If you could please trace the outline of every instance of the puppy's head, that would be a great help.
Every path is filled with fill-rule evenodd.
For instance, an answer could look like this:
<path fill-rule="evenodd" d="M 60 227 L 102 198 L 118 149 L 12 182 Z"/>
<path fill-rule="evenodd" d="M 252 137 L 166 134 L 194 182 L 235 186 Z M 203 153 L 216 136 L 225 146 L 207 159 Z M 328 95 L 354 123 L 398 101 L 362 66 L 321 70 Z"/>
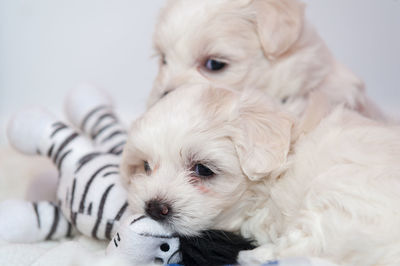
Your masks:
<path fill-rule="evenodd" d="M 287 56 L 289 51 L 294 45 L 302 32 L 303 20 L 303 5 L 295 0 L 204 0 L 200 1 L 170 0 L 161 13 L 154 35 L 154 45 L 159 58 L 159 72 L 148 102 L 149 107 L 168 93 L 184 84 L 204 84 L 216 87 L 227 87 L 239 90 L 248 87 L 255 88 L 259 87 L 263 88 L 270 81 L 271 69 L 278 59 Z M 288 79 L 287 74 L 294 70 L 284 69 L 280 70 L 281 79 Z M 274 95 L 280 92 L 269 91 L 273 95 L 283 98 L 288 95 Z"/>
<path fill-rule="evenodd" d="M 126 147 L 123 154 L 122 173 L 128 187 L 130 205 L 135 212 L 145 212 L 155 219 L 163 222 L 181 234 L 192 235 L 209 228 L 221 228 L 231 230 L 237 230 L 252 199 L 249 188 L 252 184 L 265 181 L 271 172 L 276 170 L 284 163 L 289 149 L 291 125 L 291 120 L 284 114 L 276 111 L 276 107 L 265 98 L 257 96 L 240 96 L 239 93 L 223 89 L 215 89 L 192 86 L 175 90 L 161 100 L 133 124 Z"/>

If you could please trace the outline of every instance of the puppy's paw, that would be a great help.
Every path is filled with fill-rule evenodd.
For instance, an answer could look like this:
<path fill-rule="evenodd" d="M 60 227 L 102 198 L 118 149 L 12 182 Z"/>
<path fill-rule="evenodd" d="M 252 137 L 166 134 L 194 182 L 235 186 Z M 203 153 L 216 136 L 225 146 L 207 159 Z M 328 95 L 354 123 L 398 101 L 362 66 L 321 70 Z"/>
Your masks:
<path fill-rule="evenodd" d="M 249 266 L 257 266 L 265 263 L 269 261 L 274 259 L 274 256 L 272 248 L 268 246 L 262 246 L 255 249 L 247 251 L 241 251 L 238 256 L 238 262 L 240 265 Z"/>

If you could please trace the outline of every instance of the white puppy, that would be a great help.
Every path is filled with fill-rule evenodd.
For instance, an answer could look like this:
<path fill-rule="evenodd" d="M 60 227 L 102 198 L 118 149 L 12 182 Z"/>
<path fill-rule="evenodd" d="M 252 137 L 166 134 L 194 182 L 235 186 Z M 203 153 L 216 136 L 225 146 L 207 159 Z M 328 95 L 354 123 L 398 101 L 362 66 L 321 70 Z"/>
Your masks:
<path fill-rule="evenodd" d="M 149 107 L 167 93 L 184 84 L 204 84 L 216 87 L 225 87 L 240 90 L 251 88 L 257 88 L 279 99 L 297 114 L 303 112 L 310 91 L 321 90 L 332 103 L 344 103 L 349 107 L 374 118 L 380 118 L 380 113 L 366 97 L 363 84 L 357 77 L 333 58 L 330 52 L 315 30 L 304 18 L 304 5 L 296 0 L 200 0 L 196 1 L 178 0 L 170 0 L 160 14 L 154 37 L 155 48 L 160 58 L 159 72 L 148 101 Z"/>
<path fill-rule="evenodd" d="M 382 124 L 359 115 L 342 107 L 329 111 L 319 96 L 311 102 L 302 120 L 294 120 L 268 98 L 255 92 L 240 94 L 233 90 L 192 87 L 176 90 L 165 97 L 134 123 L 123 155 L 122 172 L 129 189 L 130 206 L 137 212 L 144 212 L 182 234 L 192 235 L 209 228 L 237 231 L 246 237 L 254 238 L 260 246 L 254 250 L 240 253 L 239 260 L 246 265 L 263 262 L 270 259 L 295 256 L 309 256 L 327 259 L 342 265 L 400 265 L 400 128 Z"/>

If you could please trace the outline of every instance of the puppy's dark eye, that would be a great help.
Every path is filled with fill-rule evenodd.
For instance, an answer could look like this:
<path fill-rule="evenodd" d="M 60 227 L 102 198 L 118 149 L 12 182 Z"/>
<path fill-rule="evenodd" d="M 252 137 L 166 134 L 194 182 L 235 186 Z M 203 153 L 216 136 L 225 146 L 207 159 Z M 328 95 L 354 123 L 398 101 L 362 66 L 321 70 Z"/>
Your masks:
<path fill-rule="evenodd" d="M 169 94 L 170 92 L 171 91 L 166 91 L 164 92 L 163 92 L 160 98 L 162 98 Z"/>
<path fill-rule="evenodd" d="M 192 170 L 196 173 L 196 175 L 203 177 L 210 177 L 214 175 L 215 173 L 210 169 L 202 164 L 195 164 Z"/>
<path fill-rule="evenodd" d="M 227 64 L 224 62 L 213 59 L 208 59 L 205 63 L 205 68 L 209 70 L 210 71 L 219 71 L 225 68 Z"/>
<path fill-rule="evenodd" d="M 146 161 L 144 161 L 144 169 L 146 173 L 146 174 L 150 174 L 151 173 L 151 169 L 149 163 Z"/>
<path fill-rule="evenodd" d="M 163 53 L 161 56 L 161 62 L 163 65 L 167 65 L 167 62 L 166 57 Z"/>

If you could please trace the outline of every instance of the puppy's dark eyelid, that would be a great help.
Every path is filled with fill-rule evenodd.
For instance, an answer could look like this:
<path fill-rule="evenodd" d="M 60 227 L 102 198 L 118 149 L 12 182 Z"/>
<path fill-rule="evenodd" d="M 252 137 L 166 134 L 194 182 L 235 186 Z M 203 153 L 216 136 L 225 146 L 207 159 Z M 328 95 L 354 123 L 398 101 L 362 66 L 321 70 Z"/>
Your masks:
<path fill-rule="evenodd" d="M 196 163 L 191 169 L 192 172 L 197 176 L 204 178 L 210 178 L 214 176 L 215 176 L 215 172 L 205 165 L 201 163 Z"/>
<path fill-rule="evenodd" d="M 228 65 L 224 60 L 217 58 L 209 57 L 211 58 L 207 58 L 203 64 L 203 66 L 207 71 L 212 72 L 219 72 L 224 70 Z"/>

